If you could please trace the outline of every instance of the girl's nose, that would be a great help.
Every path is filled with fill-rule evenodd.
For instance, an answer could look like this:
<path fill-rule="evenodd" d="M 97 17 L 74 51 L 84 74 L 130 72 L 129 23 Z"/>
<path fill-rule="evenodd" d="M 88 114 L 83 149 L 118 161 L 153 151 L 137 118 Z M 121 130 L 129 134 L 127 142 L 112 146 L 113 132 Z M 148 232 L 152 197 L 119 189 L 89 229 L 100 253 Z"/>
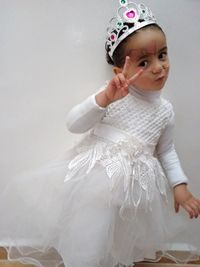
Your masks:
<path fill-rule="evenodd" d="M 153 74 L 157 74 L 161 72 L 163 68 L 162 64 L 163 63 L 158 60 L 155 60 L 155 61 L 152 66 L 152 72 Z"/>

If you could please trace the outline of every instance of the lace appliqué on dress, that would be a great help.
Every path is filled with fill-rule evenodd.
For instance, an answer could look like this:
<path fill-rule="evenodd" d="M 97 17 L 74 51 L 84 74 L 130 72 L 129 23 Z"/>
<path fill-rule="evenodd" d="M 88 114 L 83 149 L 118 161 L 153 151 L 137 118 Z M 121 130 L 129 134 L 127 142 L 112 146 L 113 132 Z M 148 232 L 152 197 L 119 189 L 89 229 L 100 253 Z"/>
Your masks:
<path fill-rule="evenodd" d="M 118 190 L 118 184 L 123 180 L 123 198 L 120 209 L 120 215 L 122 218 L 129 219 L 125 211 L 132 209 L 132 215 L 134 218 L 138 208 L 142 206 L 146 211 L 151 210 L 151 203 L 154 197 L 155 189 L 157 189 L 167 202 L 167 192 L 168 182 L 158 161 L 152 154 L 152 151 L 143 143 L 135 137 L 131 137 L 116 143 L 106 142 L 97 137 L 93 138 L 90 136 L 82 145 L 77 147 L 78 155 L 68 163 L 68 172 L 64 181 L 66 182 L 72 179 L 75 180 L 83 179 L 93 169 L 96 164 L 99 164 L 103 166 L 109 179 L 109 183 L 111 194 Z"/>

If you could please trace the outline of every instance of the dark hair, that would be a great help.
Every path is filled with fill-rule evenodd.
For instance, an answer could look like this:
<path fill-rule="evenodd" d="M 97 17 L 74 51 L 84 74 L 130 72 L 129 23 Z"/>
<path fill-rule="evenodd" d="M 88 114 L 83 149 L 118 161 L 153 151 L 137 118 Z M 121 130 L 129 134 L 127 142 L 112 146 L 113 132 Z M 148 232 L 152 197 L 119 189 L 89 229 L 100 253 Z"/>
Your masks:
<path fill-rule="evenodd" d="M 139 32 L 145 29 L 150 28 L 158 29 L 159 30 L 165 35 L 164 32 L 161 27 L 157 24 L 152 24 L 145 26 L 138 30 L 134 32 L 127 37 L 118 45 L 113 54 L 112 59 L 110 56 L 107 51 L 106 55 L 106 59 L 108 63 L 109 64 L 114 66 L 121 67 L 124 65 L 125 59 L 126 54 L 125 56 L 126 48 L 125 50 L 126 45 L 131 38 Z"/>

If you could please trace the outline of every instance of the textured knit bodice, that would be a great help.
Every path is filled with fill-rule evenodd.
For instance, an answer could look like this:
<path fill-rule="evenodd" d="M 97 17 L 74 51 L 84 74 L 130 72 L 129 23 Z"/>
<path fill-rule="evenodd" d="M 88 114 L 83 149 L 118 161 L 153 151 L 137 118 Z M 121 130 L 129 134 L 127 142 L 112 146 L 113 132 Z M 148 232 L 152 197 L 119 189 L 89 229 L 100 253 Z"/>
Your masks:
<path fill-rule="evenodd" d="M 173 113 L 172 109 L 172 105 L 166 100 L 157 96 L 150 99 L 148 98 L 143 99 L 135 95 L 136 91 L 134 90 L 124 98 L 109 105 L 106 111 L 105 115 L 102 119 L 102 123 L 108 124 L 125 131 L 131 135 L 137 137 L 143 141 L 148 144 L 156 145 L 160 136 L 163 130 L 169 121 Z"/>

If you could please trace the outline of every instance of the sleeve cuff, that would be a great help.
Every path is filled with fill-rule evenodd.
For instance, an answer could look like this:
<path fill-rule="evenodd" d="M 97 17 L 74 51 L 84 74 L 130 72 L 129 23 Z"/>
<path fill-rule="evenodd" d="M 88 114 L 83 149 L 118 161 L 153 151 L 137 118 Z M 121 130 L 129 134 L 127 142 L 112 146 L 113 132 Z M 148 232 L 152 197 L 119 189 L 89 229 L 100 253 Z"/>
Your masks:
<path fill-rule="evenodd" d="M 105 110 L 106 108 L 107 107 L 102 107 L 97 104 L 95 96 L 97 95 L 95 94 L 94 93 L 91 97 L 91 103 L 93 104 L 94 108 L 95 108 L 99 110 Z"/>
<path fill-rule="evenodd" d="M 188 178 L 186 176 L 181 168 L 178 171 L 176 168 L 176 171 L 168 171 L 167 173 L 167 177 L 171 186 L 174 187 L 180 184 L 184 183 L 188 184 L 189 182 Z"/>

